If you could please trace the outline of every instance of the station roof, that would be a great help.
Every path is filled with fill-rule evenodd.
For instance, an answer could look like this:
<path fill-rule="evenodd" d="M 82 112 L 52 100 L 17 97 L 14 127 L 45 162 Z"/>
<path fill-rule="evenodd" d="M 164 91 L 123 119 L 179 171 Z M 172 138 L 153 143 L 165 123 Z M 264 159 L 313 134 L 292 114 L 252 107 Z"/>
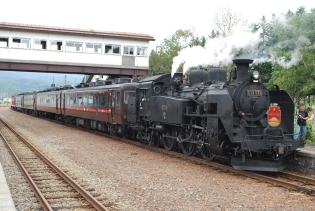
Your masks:
<path fill-rule="evenodd" d="M 0 22 L 0 30 L 1 28 L 8 29 L 14 29 L 30 31 L 50 32 L 51 33 L 60 33 L 77 34 L 95 36 L 102 36 L 107 37 L 118 38 L 133 39 L 140 40 L 155 41 L 154 37 L 151 36 L 147 34 L 132 33 L 126 32 L 121 32 L 105 31 L 89 29 L 70 28 L 62 27 L 48 26 L 40 25 L 26 24 L 16 23 L 4 22 Z"/>

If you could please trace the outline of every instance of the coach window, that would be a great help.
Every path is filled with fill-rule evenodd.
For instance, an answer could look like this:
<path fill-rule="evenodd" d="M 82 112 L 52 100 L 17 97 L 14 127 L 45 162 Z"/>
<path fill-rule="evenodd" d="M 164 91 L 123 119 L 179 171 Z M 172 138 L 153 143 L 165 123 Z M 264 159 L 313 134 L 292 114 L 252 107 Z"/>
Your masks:
<path fill-rule="evenodd" d="M 62 41 L 50 41 L 50 50 L 61 51 L 62 51 Z"/>
<path fill-rule="evenodd" d="M 147 56 L 147 54 L 148 48 L 144 47 L 137 47 L 137 56 Z"/>
<path fill-rule="evenodd" d="M 45 50 L 47 49 L 47 44 L 46 46 L 47 42 L 46 40 L 40 40 L 36 39 L 38 40 L 34 40 L 34 48 L 33 46 L 34 49 Z"/>
<path fill-rule="evenodd" d="M 101 96 L 100 99 L 100 106 L 102 107 L 106 107 L 106 97 L 105 96 Z"/>
<path fill-rule="evenodd" d="M 66 42 L 66 51 L 73 52 L 82 52 L 82 43 L 80 42 L 75 42 L 70 41 Z"/>
<path fill-rule="evenodd" d="M 94 106 L 98 106 L 99 104 L 99 97 L 95 96 L 94 98 L 93 96 L 93 104 Z"/>
<path fill-rule="evenodd" d="M 99 55 L 102 51 L 101 48 L 102 44 L 88 43 L 86 43 L 86 52 L 89 53 L 99 53 Z"/>
<path fill-rule="evenodd" d="M 8 47 L 8 38 L 6 38 L 0 37 L 0 47 Z"/>
<path fill-rule="evenodd" d="M 110 45 L 106 44 L 105 47 L 105 54 L 120 54 L 120 46 L 118 45 Z"/>
<path fill-rule="evenodd" d="M 73 103 L 75 105 L 76 105 L 78 101 L 76 96 L 75 98 L 74 96 Z"/>
<path fill-rule="evenodd" d="M 78 97 L 78 105 L 84 105 L 83 98 L 84 97 Z"/>
<path fill-rule="evenodd" d="M 83 97 L 83 105 L 87 105 L 88 103 L 88 97 Z"/>
<path fill-rule="evenodd" d="M 12 47 L 15 48 L 20 48 L 29 49 L 30 47 L 30 39 L 20 38 L 13 38 Z"/>
<path fill-rule="evenodd" d="M 124 55 L 134 55 L 134 47 L 132 46 L 124 46 Z"/>
<path fill-rule="evenodd" d="M 74 104 L 74 100 L 75 98 L 74 97 L 70 97 L 69 100 L 69 105 L 73 105 Z"/>
<path fill-rule="evenodd" d="M 124 94 L 124 103 L 127 104 L 128 104 L 128 101 L 130 97 L 134 97 L 135 96 L 135 92 L 133 91 L 125 91 Z"/>
<path fill-rule="evenodd" d="M 90 96 L 88 98 L 88 104 L 86 105 L 90 106 L 93 106 L 93 98 L 94 97 Z"/>

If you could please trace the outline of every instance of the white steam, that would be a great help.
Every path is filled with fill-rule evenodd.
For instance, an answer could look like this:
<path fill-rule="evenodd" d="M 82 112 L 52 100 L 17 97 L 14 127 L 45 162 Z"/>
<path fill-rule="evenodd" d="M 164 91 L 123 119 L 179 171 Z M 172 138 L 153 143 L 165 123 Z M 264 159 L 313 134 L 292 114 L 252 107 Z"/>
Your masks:
<path fill-rule="evenodd" d="M 300 36 L 300 37 L 285 41 L 277 43 L 275 47 L 276 50 L 272 50 L 272 49 L 268 51 L 270 57 L 269 58 L 265 57 L 255 59 L 254 63 L 259 64 L 257 63 L 262 63 L 268 61 L 275 63 L 287 69 L 291 67 L 299 64 L 303 57 L 303 55 L 302 51 L 306 49 L 311 49 L 315 47 L 315 46 L 310 46 L 311 42 L 308 38 L 304 36 Z M 288 55 L 287 57 L 282 56 L 278 56 L 276 51 L 278 50 L 282 50 L 283 49 L 293 49 L 289 51 L 287 51 Z"/>
<path fill-rule="evenodd" d="M 289 68 L 298 64 L 302 59 L 304 50 L 310 49 L 314 49 L 315 45 L 311 45 L 310 41 L 307 37 L 299 35 L 292 39 L 280 42 L 271 48 L 269 48 L 264 53 L 268 57 L 258 57 L 259 53 L 262 49 L 259 49 L 259 44 L 261 40 L 260 31 L 254 33 L 249 30 L 240 30 L 235 32 L 232 36 L 226 37 L 219 37 L 208 40 L 204 48 L 200 46 L 188 47 L 180 51 L 178 56 L 173 58 L 172 73 L 172 77 L 180 65 L 184 63 L 183 69 L 183 73 L 185 73 L 192 67 L 203 66 L 201 67 L 212 66 L 226 66 L 232 63 L 232 60 L 241 52 L 245 54 L 250 54 L 255 64 L 262 63 L 268 61 L 281 66 L 285 68 Z M 294 28 L 285 22 L 280 20 L 281 25 L 286 28 Z M 286 56 L 279 56 L 279 51 L 285 51 Z"/>
<path fill-rule="evenodd" d="M 207 65 L 216 66 L 222 66 L 230 64 L 232 60 L 241 50 L 245 50 L 249 52 L 257 51 L 257 47 L 259 43 L 260 39 L 260 32 L 253 33 L 249 31 L 240 30 L 235 32 L 232 36 L 226 37 L 218 37 L 213 39 L 209 39 L 206 44 L 204 48 L 200 46 L 195 46 L 186 48 L 180 51 L 178 56 L 173 59 L 172 71 L 172 75 L 176 72 L 180 64 L 184 63 L 183 69 L 183 73 L 186 73 L 189 68 L 197 66 L 209 66 Z"/>

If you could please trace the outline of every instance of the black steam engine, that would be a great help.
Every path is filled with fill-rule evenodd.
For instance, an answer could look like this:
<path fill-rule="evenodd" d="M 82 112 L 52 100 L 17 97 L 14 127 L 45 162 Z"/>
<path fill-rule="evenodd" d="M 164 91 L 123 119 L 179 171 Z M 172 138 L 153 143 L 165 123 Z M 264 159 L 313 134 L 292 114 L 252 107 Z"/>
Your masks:
<path fill-rule="evenodd" d="M 190 72 L 187 83 L 181 73 L 176 73 L 173 77 L 169 74 L 154 76 L 145 79 L 136 85 L 136 96 L 129 99 L 127 120 L 129 124 L 130 133 L 133 138 L 157 145 L 162 144 L 166 150 L 171 150 L 180 147 L 184 154 L 192 155 L 199 151 L 203 158 L 209 161 L 213 160 L 216 156 L 224 156 L 229 158 L 233 167 L 240 170 L 279 171 L 286 167 L 288 163 L 288 156 L 298 148 L 304 146 L 303 142 L 293 140 L 294 124 L 294 104 L 287 92 L 277 89 L 269 91 L 259 81 L 260 76 L 258 71 L 249 71 L 249 65 L 253 61 L 246 59 L 235 59 L 236 69 L 231 72 L 230 78 L 227 82 L 226 71 L 220 68 L 214 68 L 209 71 L 195 70 Z M 269 109 L 276 107 L 281 112 L 275 113 L 275 118 L 269 118 L 268 113 Z"/>

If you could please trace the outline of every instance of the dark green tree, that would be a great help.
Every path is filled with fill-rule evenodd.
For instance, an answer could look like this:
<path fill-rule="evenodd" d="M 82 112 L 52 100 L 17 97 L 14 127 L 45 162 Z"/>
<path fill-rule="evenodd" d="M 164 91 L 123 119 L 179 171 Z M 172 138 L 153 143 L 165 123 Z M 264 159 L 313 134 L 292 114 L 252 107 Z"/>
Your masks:
<path fill-rule="evenodd" d="M 200 39 L 199 37 L 194 35 L 194 31 L 192 29 L 184 30 L 180 29 L 180 30 L 175 31 L 175 33 L 170 37 L 164 39 L 161 43 L 162 44 L 157 45 L 155 49 L 151 51 L 149 58 L 149 66 L 150 74 L 153 74 L 165 72 L 170 72 L 172 67 L 173 59 L 174 57 L 178 55 L 179 51 L 186 47 L 187 47 L 193 43 L 193 45 L 198 44 L 205 42 L 202 37 Z"/>

